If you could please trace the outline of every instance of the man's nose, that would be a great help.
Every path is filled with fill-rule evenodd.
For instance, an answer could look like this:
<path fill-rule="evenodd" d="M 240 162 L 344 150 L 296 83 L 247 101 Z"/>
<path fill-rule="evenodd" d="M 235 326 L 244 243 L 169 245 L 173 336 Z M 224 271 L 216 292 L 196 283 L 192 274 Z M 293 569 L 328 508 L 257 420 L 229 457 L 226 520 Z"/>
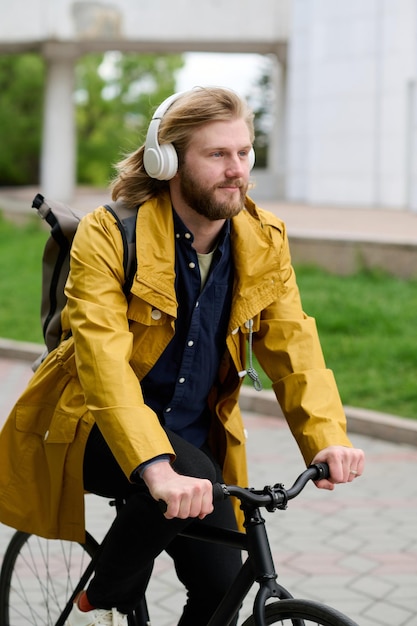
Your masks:
<path fill-rule="evenodd" d="M 230 177 L 240 177 L 244 175 L 246 166 L 245 161 L 240 155 L 236 154 L 237 155 L 230 155 L 228 158 L 226 170 L 226 175 Z"/>

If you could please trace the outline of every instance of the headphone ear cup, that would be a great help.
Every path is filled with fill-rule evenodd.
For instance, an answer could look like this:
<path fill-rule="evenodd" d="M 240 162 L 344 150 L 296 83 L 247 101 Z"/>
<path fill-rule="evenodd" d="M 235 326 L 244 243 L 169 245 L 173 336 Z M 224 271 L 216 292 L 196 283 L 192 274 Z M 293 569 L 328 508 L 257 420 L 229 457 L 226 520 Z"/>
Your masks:
<path fill-rule="evenodd" d="M 158 180 L 169 180 L 175 176 L 178 168 L 178 159 L 175 148 L 172 144 L 159 144 L 158 137 L 158 132 L 161 118 L 153 118 L 150 123 L 147 134 L 143 156 L 143 166 L 149 176 Z M 163 105 L 157 111 L 161 110 Z M 164 112 L 162 110 L 161 116 Z"/>
<path fill-rule="evenodd" d="M 152 178 L 159 180 L 169 180 L 173 178 L 177 172 L 178 166 L 178 159 L 176 151 L 172 144 L 164 144 L 160 145 L 155 145 L 151 147 L 145 147 L 143 158 L 143 165 L 148 175 Z"/>
<path fill-rule="evenodd" d="M 254 147 L 252 147 L 248 155 L 249 164 L 250 170 L 252 170 L 254 166 L 255 162 L 255 152 L 253 148 Z"/>
<path fill-rule="evenodd" d="M 178 156 L 176 151 L 173 145 L 171 143 L 160 145 L 161 155 L 161 171 L 160 175 L 159 180 L 169 180 L 173 178 L 177 172 L 178 168 Z"/>

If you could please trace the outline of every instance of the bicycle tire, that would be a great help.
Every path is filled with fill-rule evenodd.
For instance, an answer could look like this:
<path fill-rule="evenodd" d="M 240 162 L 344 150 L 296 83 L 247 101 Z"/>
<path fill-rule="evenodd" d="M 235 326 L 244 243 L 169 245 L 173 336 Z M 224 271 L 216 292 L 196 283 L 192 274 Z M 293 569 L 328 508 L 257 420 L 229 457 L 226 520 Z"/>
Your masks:
<path fill-rule="evenodd" d="M 279 624 L 283 626 L 358 626 L 355 622 L 335 609 L 313 601 L 294 599 L 285 599 L 266 605 L 265 610 L 265 621 L 267 625 Z M 256 626 L 253 615 L 242 624 L 242 626 Z"/>
<path fill-rule="evenodd" d="M 5 626 L 53 626 L 60 616 L 87 566 L 98 547 L 97 541 L 87 532 L 85 544 L 59 540 L 50 540 L 16 530 L 5 553 L 0 574 L 0 625 Z"/>

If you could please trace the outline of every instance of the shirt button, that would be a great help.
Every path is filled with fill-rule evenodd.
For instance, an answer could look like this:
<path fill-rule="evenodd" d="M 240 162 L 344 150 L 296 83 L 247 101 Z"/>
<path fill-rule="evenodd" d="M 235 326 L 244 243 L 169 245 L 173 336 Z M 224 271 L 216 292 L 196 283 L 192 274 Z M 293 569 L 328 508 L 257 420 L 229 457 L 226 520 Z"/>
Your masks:
<path fill-rule="evenodd" d="M 186 379 L 184 377 L 180 377 L 178 382 L 181 384 L 182 384 L 184 383 Z"/>
<path fill-rule="evenodd" d="M 176 233 L 175 236 L 178 240 L 180 238 L 180 234 L 178 233 Z"/>
<path fill-rule="evenodd" d="M 172 410 L 171 407 L 167 407 L 165 410 L 166 413 L 168 413 Z"/>
<path fill-rule="evenodd" d="M 153 309 L 151 313 L 151 318 L 156 321 L 161 319 L 162 315 L 162 313 L 161 311 L 157 309 Z"/>
<path fill-rule="evenodd" d="M 193 262 L 191 262 L 190 261 L 189 266 L 190 269 L 194 269 L 196 266 L 197 265 Z"/>
<path fill-rule="evenodd" d="M 190 347 L 192 347 L 194 345 L 194 341 L 193 340 L 189 340 L 187 345 Z"/>
<path fill-rule="evenodd" d="M 191 239 L 191 234 L 188 232 L 186 232 L 184 236 L 185 236 L 186 239 Z"/>

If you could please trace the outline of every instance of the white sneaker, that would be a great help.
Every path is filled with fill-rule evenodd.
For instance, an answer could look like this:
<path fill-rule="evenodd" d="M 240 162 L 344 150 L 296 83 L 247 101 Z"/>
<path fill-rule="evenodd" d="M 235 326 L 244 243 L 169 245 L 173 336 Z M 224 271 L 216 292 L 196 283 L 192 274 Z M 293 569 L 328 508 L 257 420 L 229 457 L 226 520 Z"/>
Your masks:
<path fill-rule="evenodd" d="M 111 609 L 96 609 L 86 612 L 80 611 L 80 610 L 75 602 L 65 626 L 127 626 L 127 616 L 118 612 L 115 608 Z"/>

